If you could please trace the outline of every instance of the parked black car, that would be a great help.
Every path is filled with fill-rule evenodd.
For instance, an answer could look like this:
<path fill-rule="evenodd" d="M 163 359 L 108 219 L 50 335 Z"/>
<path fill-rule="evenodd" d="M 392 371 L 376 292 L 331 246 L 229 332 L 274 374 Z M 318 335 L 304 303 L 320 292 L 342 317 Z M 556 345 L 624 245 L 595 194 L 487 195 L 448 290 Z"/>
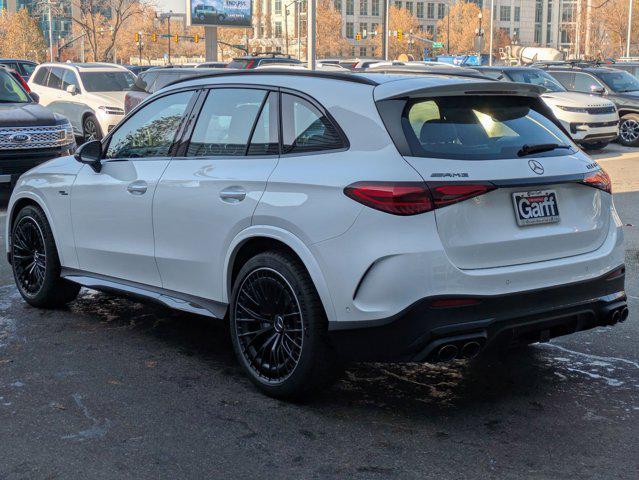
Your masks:
<path fill-rule="evenodd" d="M 14 59 L 0 59 L 0 64 L 5 65 L 10 68 L 18 72 L 22 77 L 26 81 L 27 81 L 37 66 L 38 64 L 34 62 L 28 60 Z"/>
<path fill-rule="evenodd" d="M 220 70 L 227 72 L 229 71 L 225 69 L 197 68 L 152 68 L 139 74 L 132 89 L 125 94 L 125 114 L 129 112 L 146 98 L 170 83 L 184 78 L 191 77 L 205 76 Z"/>
<path fill-rule="evenodd" d="M 50 159 L 72 153 L 76 146 L 72 128 L 68 120 L 64 117 L 53 112 L 38 104 L 38 96 L 34 93 L 27 93 L 6 69 L 0 69 L 0 187 L 4 190 L 11 189 L 21 174 L 37 165 Z"/>
<path fill-rule="evenodd" d="M 607 66 L 582 64 L 568 65 L 549 65 L 545 67 L 550 74 L 564 85 L 568 90 L 573 91 L 598 95 L 603 95 L 614 103 L 618 110 L 620 119 L 619 136 L 619 142 L 624 145 L 635 147 L 639 146 L 639 80 L 628 72 Z"/>

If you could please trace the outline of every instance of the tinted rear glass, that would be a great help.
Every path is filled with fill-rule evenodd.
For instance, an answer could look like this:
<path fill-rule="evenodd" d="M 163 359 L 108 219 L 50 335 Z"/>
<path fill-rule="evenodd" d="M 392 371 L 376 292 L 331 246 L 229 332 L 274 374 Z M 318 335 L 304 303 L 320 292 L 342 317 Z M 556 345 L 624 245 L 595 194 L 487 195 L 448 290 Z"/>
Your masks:
<path fill-rule="evenodd" d="M 403 129 L 414 156 L 468 160 L 483 160 L 515 158 L 524 145 L 552 144 L 571 145 L 570 141 L 557 125 L 533 108 L 533 99 L 522 97 L 509 97 L 477 96 L 475 97 L 440 97 L 428 99 L 416 99 L 409 101 L 404 111 L 402 121 Z M 575 152 L 571 149 L 556 149 L 549 152 L 538 153 L 530 156 L 559 156 Z"/>

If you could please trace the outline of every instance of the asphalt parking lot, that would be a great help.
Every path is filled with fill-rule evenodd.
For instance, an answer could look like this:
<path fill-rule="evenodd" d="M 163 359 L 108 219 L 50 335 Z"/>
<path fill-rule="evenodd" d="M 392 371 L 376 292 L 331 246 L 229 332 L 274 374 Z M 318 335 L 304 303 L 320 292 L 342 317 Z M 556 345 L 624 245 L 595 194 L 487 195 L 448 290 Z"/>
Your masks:
<path fill-rule="evenodd" d="M 637 346 L 639 310 L 638 260 L 639 244 L 639 152 L 613 145 L 595 157 L 613 177 L 616 205 L 626 228 L 627 290 L 631 315 L 624 324 L 568 336 L 515 354 L 440 365 L 413 364 L 403 365 L 362 364 L 349 367 L 344 379 L 311 403 L 295 405 L 266 398 L 255 390 L 236 365 L 225 328 L 205 319 L 85 290 L 67 311 L 40 311 L 27 306 L 18 296 L 7 262 L 0 260 L 0 479 L 111 479 L 292 478 L 513 479 L 639 479 L 639 350 Z M 3 253 L 6 216 L 3 203 L 0 207 L 0 239 Z"/>

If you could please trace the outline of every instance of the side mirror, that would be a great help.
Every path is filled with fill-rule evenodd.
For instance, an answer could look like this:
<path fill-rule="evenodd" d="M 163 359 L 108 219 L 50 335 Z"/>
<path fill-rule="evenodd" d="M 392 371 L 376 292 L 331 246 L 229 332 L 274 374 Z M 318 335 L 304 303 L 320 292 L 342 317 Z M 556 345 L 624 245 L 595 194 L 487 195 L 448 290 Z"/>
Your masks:
<path fill-rule="evenodd" d="M 72 84 L 66 87 L 66 92 L 70 93 L 70 94 L 74 95 L 78 93 L 77 86 Z"/>
<path fill-rule="evenodd" d="M 605 92 L 605 88 L 600 86 L 592 85 L 590 87 L 591 93 L 599 95 L 603 95 Z"/>
<path fill-rule="evenodd" d="M 35 103 L 39 103 L 40 99 L 39 95 L 36 93 L 32 91 L 28 93 L 31 98 Z"/>
<path fill-rule="evenodd" d="M 100 140 L 92 140 L 80 146 L 75 152 L 74 157 L 78 162 L 88 164 L 98 174 L 101 170 L 102 144 Z"/>

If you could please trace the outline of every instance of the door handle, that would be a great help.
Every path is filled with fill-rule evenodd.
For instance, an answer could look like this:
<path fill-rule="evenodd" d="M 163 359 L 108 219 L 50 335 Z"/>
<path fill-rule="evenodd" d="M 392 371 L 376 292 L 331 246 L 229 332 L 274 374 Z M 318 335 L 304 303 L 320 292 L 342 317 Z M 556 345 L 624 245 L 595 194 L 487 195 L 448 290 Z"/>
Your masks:
<path fill-rule="evenodd" d="M 239 187 L 230 187 L 222 191 L 221 191 L 219 195 L 222 200 L 228 203 L 236 203 L 240 202 L 244 200 L 246 196 L 246 192 L 243 188 Z"/>
<path fill-rule="evenodd" d="M 140 195 L 145 194 L 148 188 L 148 184 L 144 181 L 137 181 L 130 183 L 127 187 L 127 191 L 131 194 L 136 195 Z"/>

